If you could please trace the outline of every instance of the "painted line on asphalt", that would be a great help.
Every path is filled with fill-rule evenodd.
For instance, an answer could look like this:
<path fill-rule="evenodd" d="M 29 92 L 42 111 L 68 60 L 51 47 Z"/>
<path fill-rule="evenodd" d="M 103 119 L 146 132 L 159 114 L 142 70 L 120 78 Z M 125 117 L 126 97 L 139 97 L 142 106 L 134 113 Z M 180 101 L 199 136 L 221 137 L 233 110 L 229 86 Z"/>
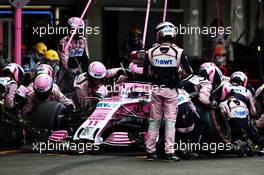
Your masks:
<path fill-rule="evenodd" d="M 0 155 L 6 155 L 11 154 L 22 153 L 26 151 L 23 150 L 9 150 L 5 151 L 0 151 Z"/>
<path fill-rule="evenodd" d="M 91 156 L 93 155 L 82 154 L 84 155 L 81 154 L 77 155 L 67 154 L 53 153 L 47 153 L 43 155 L 52 156 L 59 156 L 63 157 L 72 156 L 88 156 L 86 157 Z"/>
<path fill-rule="evenodd" d="M 66 157 L 71 155 L 63 154 L 55 154 L 49 153 L 44 155 L 51 156 L 53 156 Z"/>

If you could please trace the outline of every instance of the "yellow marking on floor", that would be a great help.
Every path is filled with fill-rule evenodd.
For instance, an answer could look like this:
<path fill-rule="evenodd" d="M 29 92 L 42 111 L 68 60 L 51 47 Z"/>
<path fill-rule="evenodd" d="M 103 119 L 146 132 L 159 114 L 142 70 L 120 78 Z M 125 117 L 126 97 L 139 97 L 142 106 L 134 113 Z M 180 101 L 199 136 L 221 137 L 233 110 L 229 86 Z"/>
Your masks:
<path fill-rule="evenodd" d="M 48 153 L 50 154 L 44 154 L 46 155 L 51 156 L 55 156 L 66 157 L 70 155 L 65 154 L 56 154 Z"/>
<path fill-rule="evenodd" d="M 63 157 L 70 156 L 85 156 L 88 157 L 93 155 L 81 154 L 61 154 L 57 153 L 59 154 L 53 153 L 48 153 L 44 155 L 51 156 L 59 156 Z"/>
<path fill-rule="evenodd" d="M 4 151 L 0 151 L 0 155 L 14 154 L 23 152 L 23 150 L 8 150 Z"/>

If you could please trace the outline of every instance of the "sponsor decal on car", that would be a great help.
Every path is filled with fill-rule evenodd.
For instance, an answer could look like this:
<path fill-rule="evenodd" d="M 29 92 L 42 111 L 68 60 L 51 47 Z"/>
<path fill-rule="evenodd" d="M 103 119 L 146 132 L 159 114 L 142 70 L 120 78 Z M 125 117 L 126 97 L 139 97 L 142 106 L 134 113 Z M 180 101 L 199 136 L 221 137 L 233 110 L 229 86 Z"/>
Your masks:
<path fill-rule="evenodd" d="M 118 104 L 105 102 L 102 102 L 98 103 L 96 107 L 99 108 L 114 108 L 118 106 Z"/>

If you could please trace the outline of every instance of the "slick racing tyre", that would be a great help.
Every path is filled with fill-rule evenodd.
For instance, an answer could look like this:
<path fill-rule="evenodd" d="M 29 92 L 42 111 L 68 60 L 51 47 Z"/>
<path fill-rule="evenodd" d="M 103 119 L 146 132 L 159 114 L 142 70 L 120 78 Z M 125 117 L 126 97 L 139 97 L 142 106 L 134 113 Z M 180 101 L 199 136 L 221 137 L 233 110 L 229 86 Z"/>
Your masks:
<path fill-rule="evenodd" d="M 66 112 L 66 109 L 63 104 L 53 101 L 45 101 L 36 107 L 33 114 L 33 123 L 34 127 L 42 129 L 54 130 L 63 129 L 64 125 L 64 120 Z"/>
<path fill-rule="evenodd" d="M 5 125 L 0 126 L 0 150 L 3 149 L 17 149 L 24 145 L 24 137 L 23 132 L 22 130 L 18 128 L 14 125 L 10 123 L 6 123 Z"/>
<path fill-rule="evenodd" d="M 211 142 L 212 142 L 231 143 L 231 131 L 227 121 L 222 115 L 219 108 L 215 110 L 211 110 L 206 112 L 204 116 L 203 116 L 207 126 L 206 129 L 205 135 L 206 139 L 206 141 Z"/>

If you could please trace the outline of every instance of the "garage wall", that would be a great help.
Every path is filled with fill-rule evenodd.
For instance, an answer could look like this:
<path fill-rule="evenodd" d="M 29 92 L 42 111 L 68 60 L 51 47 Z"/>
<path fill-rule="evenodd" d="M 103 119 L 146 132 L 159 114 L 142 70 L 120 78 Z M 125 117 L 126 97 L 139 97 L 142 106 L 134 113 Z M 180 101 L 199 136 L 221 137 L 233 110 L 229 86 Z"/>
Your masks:
<path fill-rule="evenodd" d="M 97 60 L 104 60 L 102 56 L 106 56 L 102 53 L 103 46 L 105 44 L 101 42 L 103 42 L 103 32 L 104 28 L 103 23 L 103 10 L 105 6 L 112 6 L 123 7 L 121 6 L 127 7 L 131 6 L 136 7 L 144 7 L 144 9 L 146 5 L 146 1 L 140 0 L 128 0 L 124 1 L 112 0 L 99 0 L 95 2 L 97 3 L 96 4 L 92 4 L 89 10 L 87 15 L 89 26 L 96 26 L 100 28 L 100 34 L 98 35 L 92 35 L 88 36 L 90 54 L 91 58 Z M 84 6 L 83 2 L 77 1 L 78 4 L 76 8 L 77 12 L 80 14 Z M 161 1 L 155 3 L 154 4 L 153 2 L 152 7 L 161 7 L 163 6 Z M 107 31 L 110 32 L 112 31 Z"/>
<path fill-rule="evenodd" d="M 148 1 L 142 0 L 128 0 L 124 1 L 116 0 L 98 0 L 97 2 L 96 0 L 96 4 L 92 4 L 88 12 L 87 16 L 88 22 L 90 26 L 96 26 L 100 27 L 100 34 L 98 35 L 92 35 L 88 36 L 89 45 L 90 53 L 91 58 L 97 60 L 105 60 L 102 58 L 106 56 L 102 53 L 103 45 L 104 45 L 103 40 L 103 32 L 104 28 L 103 23 L 103 10 L 105 6 L 127 7 L 141 7 L 145 8 L 146 6 L 146 2 Z M 76 1 L 77 5 L 76 7 L 76 11 L 80 14 L 83 9 L 85 4 L 84 3 L 80 1 Z M 152 3 L 152 8 L 163 8 L 163 2 L 164 1 L 158 0 L 154 3 Z M 178 6 L 178 3 L 169 3 L 169 6 Z"/>
<path fill-rule="evenodd" d="M 90 44 L 90 54 L 93 59 L 101 60 L 104 56 L 102 52 L 103 40 L 103 35 L 102 31 L 104 30 L 103 21 L 103 8 L 106 6 L 115 6 L 120 7 L 124 6 L 127 7 L 131 6 L 136 7 L 146 7 L 146 0 L 128 0 L 124 1 L 114 0 L 97 0 L 96 4 L 92 4 L 87 16 L 88 16 L 89 25 L 94 26 L 100 27 L 100 34 L 98 35 L 87 36 Z M 180 8 L 184 10 L 184 24 L 191 24 L 203 26 L 210 26 L 211 21 L 216 17 L 216 7 L 215 0 L 179 0 L 178 2 Z M 252 41 L 255 31 L 255 18 L 257 6 L 257 0 L 243 0 L 244 7 L 245 23 L 245 28 L 247 29 L 247 33 L 245 37 L 245 43 L 248 44 Z M 188 55 L 194 56 L 201 59 L 204 54 L 206 49 L 206 36 L 184 36 L 184 47 Z M 231 26 L 231 0 L 221 0 L 220 9 L 220 16 L 225 26 Z M 81 12 L 84 6 L 82 1 L 75 1 L 78 5 L 76 6 L 77 12 Z M 156 0 L 158 1 L 151 6 L 157 8 L 163 8 L 163 2 L 160 0 Z M 173 4 L 174 2 L 168 5 L 174 8 L 178 5 Z M 193 20 L 194 15 L 198 16 L 198 20 Z M 259 26 L 264 25 L 264 20 L 261 21 Z M 261 13 L 263 19 L 263 9 Z"/>

